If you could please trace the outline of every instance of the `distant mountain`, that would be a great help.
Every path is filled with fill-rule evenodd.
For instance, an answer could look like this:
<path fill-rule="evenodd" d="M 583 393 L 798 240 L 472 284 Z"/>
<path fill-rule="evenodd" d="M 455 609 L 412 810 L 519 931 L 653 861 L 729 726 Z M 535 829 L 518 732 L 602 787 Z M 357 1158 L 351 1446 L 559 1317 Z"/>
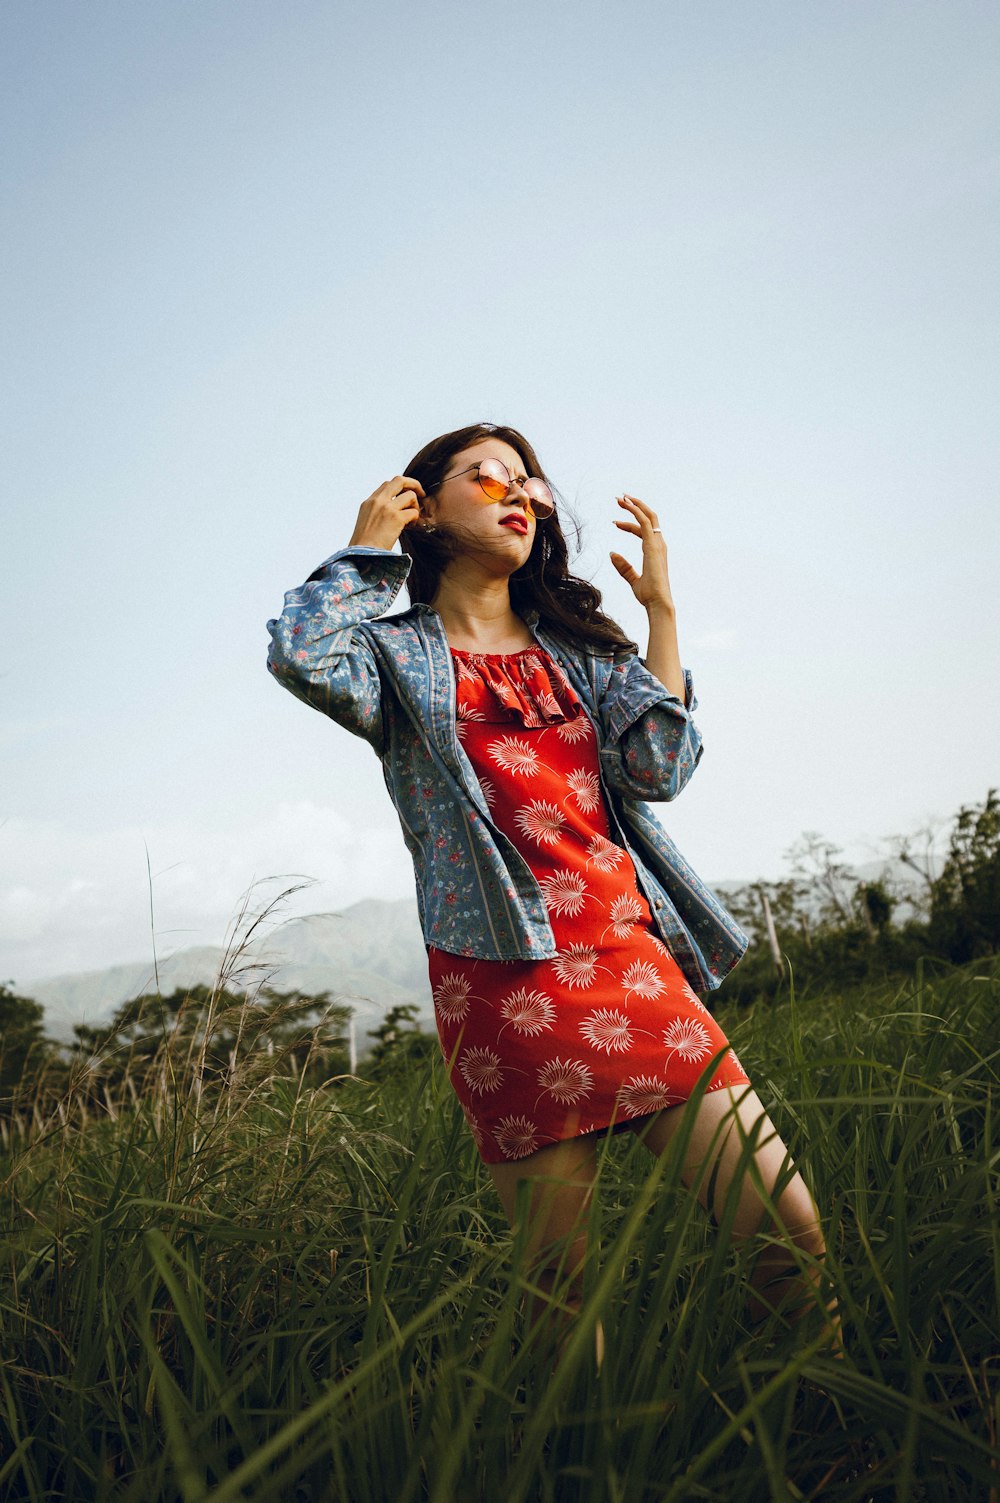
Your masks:
<path fill-rule="evenodd" d="M 368 899 L 340 912 L 316 914 L 287 921 L 246 945 L 238 957 L 226 958 L 222 947 L 199 947 L 183 950 L 158 962 L 156 973 L 151 962 L 118 965 L 105 970 L 65 975 L 27 983 L 18 990 L 45 1006 L 47 1032 L 53 1037 L 70 1040 L 74 1023 L 101 1024 L 126 1000 L 158 989 L 166 996 L 179 988 L 214 984 L 225 961 L 230 990 L 249 990 L 263 982 L 280 991 L 298 990 L 308 995 L 328 991 L 332 999 L 351 1005 L 363 1031 L 377 1026 L 389 1007 L 413 1002 L 427 1021 L 433 1020 L 425 952 L 414 901 Z"/>

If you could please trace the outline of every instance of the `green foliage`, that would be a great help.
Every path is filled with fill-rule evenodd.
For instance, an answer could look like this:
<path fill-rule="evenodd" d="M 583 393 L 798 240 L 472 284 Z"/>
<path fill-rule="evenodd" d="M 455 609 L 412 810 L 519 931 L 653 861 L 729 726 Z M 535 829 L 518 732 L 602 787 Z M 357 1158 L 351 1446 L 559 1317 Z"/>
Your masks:
<path fill-rule="evenodd" d="M 863 883 L 839 857 L 838 847 L 809 832 L 788 852 L 793 875 L 781 881 L 752 883 L 727 896 L 727 902 L 752 939 L 748 953 L 717 994 L 715 1004 L 785 995 L 791 975 L 808 995 L 909 973 L 920 958 L 959 964 L 1000 951 L 1000 798 L 992 788 L 981 806 L 963 807 L 954 818 L 945 864 L 938 878 L 912 856 L 910 842 L 899 842 L 898 857 L 924 877 L 926 893 L 906 894 L 909 908 L 918 907 L 902 925 L 892 922 L 902 898 L 885 877 Z M 764 897 L 769 903 L 782 957 L 780 975 L 769 947 L 764 918 Z"/>
<path fill-rule="evenodd" d="M 856 901 L 868 928 L 870 939 L 875 940 L 879 932 L 888 925 L 898 901 L 889 891 L 883 879 L 860 884 L 856 890 Z"/>
<path fill-rule="evenodd" d="M 52 1058 L 55 1047 L 44 1035 L 44 1009 L 35 1001 L 18 995 L 7 985 L 0 983 L 0 1113 L 8 1109 L 17 1092 L 33 1093 Z"/>
<path fill-rule="evenodd" d="M 389 1009 L 379 1027 L 372 1033 L 373 1045 L 365 1072 L 376 1079 L 384 1081 L 395 1075 L 405 1075 L 421 1067 L 438 1048 L 436 1035 L 424 1034 L 419 1027 L 419 1010 L 414 1004 L 400 1004 Z"/>
<path fill-rule="evenodd" d="M 95 1499 L 115 1503 L 342 1500 L 346 1503 L 529 1503 L 650 1503 L 654 1500 L 925 1499 L 930 1503 L 987 1498 L 1000 1464 L 994 1413 L 1000 1279 L 996 1029 L 1000 963 L 982 961 L 954 975 L 916 977 L 801 1004 L 794 994 L 726 1016 L 724 1023 L 816 1195 L 827 1229 L 829 1274 L 845 1315 L 845 1354 L 839 1361 L 814 1341 L 816 1325 L 750 1327 L 743 1308 L 749 1249 L 724 1246 L 678 1181 L 674 1157 L 653 1165 L 634 1138 L 613 1136 L 604 1147 L 583 1315 L 554 1378 L 544 1376 L 544 1330 L 526 1334 L 518 1312 L 527 1277 L 438 1059 L 374 1082 L 349 1078 L 332 1090 L 258 1072 L 250 1054 L 211 1091 L 197 1089 L 197 1054 L 176 1056 L 134 1100 L 98 1120 L 72 1096 L 10 1149 L 1 1175 L 0 1494 L 7 1499 Z M 592 1361 L 594 1321 L 602 1319 L 608 1352 L 599 1374 Z"/>
<path fill-rule="evenodd" d="M 948 855 L 940 878 L 933 888 L 930 928 L 934 944 L 955 960 L 964 961 L 977 956 L 996 953 L 1000 947 L 1000 798 L 996 789 L 990 789 L 982 805 L 961 807 L 950 836 Z"/>
<path fill-rule="evenodd" d="M 123 1003 L 105 1027 L 75 1026 L 75 1060 L 93 1085 L 120 1087 L 125 1080 L 141 1091 L 166 1064 L 176 1070 L 180 1061 L 197 1061 L 201 1087 L 222 1083 L 249 1058 L 266 1059 L 268 1072 L 299 1073 L 308 1066 L 310 1083 L 347 1070 L 347 1029 L 351 1008 L 331 1002 L 329 991 L 311 996 L 297 991 L 280 992 L 264 985 L 251 997 L 224 989 L 196 985 L 165 996 L 150 993 Z"/>

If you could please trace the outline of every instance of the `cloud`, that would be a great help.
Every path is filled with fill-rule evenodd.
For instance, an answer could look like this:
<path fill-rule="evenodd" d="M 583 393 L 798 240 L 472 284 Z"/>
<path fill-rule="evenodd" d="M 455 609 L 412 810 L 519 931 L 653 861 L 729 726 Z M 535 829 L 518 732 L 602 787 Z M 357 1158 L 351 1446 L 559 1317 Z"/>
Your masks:
<path fill-rule="evenodd" d="M 358 823 L 336 810 L 310 802 L 280 802 L 254 821 L 207 829 L 178 822 L 150 828 L 126 827 L 95 833 L 52 821 L 8 820 L 0 830 L 0 980 L 24 983 L 65 972 L 103 968 L 120 962 L 152 959 L 154 940 L 158 957 L 195 945 L 223 943 L 245 892 L 256 883 L 251 903 L 256 908 L 299 879 L 311 884 L 289 902 L 284 915 L 340 909 L 371 895 L 390 898 L 412 896 L 412 868 L 394 821 Z"/>

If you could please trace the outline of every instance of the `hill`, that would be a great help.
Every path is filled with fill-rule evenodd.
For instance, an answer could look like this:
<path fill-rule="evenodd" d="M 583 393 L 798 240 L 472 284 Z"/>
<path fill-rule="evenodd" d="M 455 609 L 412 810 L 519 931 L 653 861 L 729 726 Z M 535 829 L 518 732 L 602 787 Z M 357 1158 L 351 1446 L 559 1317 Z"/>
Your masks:
<path fill-rule="evenodd" d="M 231 989 L 249 989 L 264 982 L 282 991 L 297 990 L 310 995 L 325 992 L 353 1007 L 363 1029 L 376 1026 L 390 1006 L 413 1002 L 428 1021 L 432 1017 L 426 958 L 414 901 L 366 899 L 341 912 L 321 913 L 291 919 L 249 942 L 229 976 Z M 47 1032 L 54 1038 L 70 1040 L 74 1023 L 101 1024 L 126 1000 L 158 989 L 165 995 L 183 987 L 214 984 L 226 957 L 223 947 L 205 946 L 185 949 L 158 961 L 121 964 L 102 970 L 62 975 L 27 983 L 18 989 L 43 1005 Z"/>

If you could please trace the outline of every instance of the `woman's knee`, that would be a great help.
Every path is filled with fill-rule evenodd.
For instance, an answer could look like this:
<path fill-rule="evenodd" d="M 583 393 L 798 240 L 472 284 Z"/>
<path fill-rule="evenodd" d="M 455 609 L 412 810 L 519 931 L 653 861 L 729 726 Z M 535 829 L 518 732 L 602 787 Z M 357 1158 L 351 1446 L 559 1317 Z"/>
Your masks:
<path fill-rule="evenodd" d="M 814 1198 L 800 1175 L 796 1173 L 792 1181 L 779 1194 L 775 1203 L 775 1230 L 804 1253 L 813 1258 L 821 1258 L 827 1250 L 819 1214 Z"/>
<path fill-rule="evenodd" d="M 756 1251 L 750 1282 L 750 1314 L 753 1319 L 760 1319 L 773 1311 L 794 1322 L 811 1309 L 819 1309 L 824 1297 L 818 1292 L 824 1287 L 823 1268 L 826 1246 L 821 1226 L 810 1195 L 803 1185 L 803 1193 L 785 1197 L 761 1228 L 767 1240 Z M 827 1306 L 828 1313 L 835 1309 L 835 1303 Z"/>

